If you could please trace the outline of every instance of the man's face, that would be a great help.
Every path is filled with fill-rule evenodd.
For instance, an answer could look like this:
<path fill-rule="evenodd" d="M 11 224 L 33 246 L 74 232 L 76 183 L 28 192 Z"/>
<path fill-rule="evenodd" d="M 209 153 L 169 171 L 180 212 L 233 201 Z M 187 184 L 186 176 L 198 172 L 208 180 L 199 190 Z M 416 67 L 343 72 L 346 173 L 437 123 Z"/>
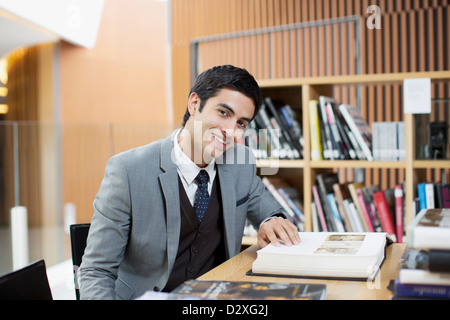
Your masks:
<path fill-rule="evenodd" d="M 237 91 L 226 89 L 221 89 L 217 95 L 208 99 L 201 112 L 199 112 L 200 103 L 200 99 L 196 93 L 192 93 L 189 99 L 188 105 L 191 117 L 186 125 L 186 129 L 191 133 L 191 149 L 195 153 L 190 157 L 197 165 L 201 159 L 202 165 L 209 163 L 213 158 L 217 158 L 236 143 L 244 135 L 244 130 L 250 122 L 255 111 L 255 107 L 252 99 Z"/>

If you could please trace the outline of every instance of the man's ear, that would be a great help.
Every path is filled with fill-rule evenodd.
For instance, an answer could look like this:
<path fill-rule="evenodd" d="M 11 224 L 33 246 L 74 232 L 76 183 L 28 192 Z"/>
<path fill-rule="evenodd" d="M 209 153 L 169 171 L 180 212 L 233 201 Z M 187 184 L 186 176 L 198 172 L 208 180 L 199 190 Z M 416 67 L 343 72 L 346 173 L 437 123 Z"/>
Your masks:
<path fill-rule="evenodd" d="M 196 92 L 194 92 L 189 96 L 188 103 L 188 109 L 191 116 L 195 115 L 195 114 L 198 110 L 200 106 L 200 99 Z"/>

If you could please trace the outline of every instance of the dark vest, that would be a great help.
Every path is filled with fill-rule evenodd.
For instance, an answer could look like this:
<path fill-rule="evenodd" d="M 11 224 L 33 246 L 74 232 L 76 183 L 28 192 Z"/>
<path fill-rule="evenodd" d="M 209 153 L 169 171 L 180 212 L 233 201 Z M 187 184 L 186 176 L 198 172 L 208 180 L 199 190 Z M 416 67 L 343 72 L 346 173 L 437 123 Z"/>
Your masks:
<path fill-rule="evenodd" d="M 170 292 L 185 281 L 191 279 L 195 279 L 225 261 L 225 250 L 223 240 L 223 217 L 218 176 L 216 175 L 211 192 L 209 205 L 201 223 L 198 219 L 179 178 L 179 188 L 181 212 L 181 224 L 179 245 L 174 266 L 167 283 L 163 291 Z"/>

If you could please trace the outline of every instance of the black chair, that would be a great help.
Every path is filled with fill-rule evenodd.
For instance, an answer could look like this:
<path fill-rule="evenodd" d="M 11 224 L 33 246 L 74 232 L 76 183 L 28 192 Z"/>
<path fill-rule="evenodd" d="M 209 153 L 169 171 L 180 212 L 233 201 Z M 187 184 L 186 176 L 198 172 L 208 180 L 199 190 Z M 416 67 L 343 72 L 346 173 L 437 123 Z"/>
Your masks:
<path fill-rule="evenodd" d="M 74 276 L 75 286 L 76 299 L 79 300 L 80 298 L 78 283 L 77 274 L 79 266 L 81 265 L 82 259 L 86 245 L 87 238 L 90 228 L 90 224 L 74 224 L 70 226 L 70 235 L 72 256 Z"/>
<path fill-rule="evenodd" d="M 40 260 L 20 269 L 12 272 L 0 277 L 0 300 L 53 300 L 51 290 L 49 284 L 44 260 Z"/>

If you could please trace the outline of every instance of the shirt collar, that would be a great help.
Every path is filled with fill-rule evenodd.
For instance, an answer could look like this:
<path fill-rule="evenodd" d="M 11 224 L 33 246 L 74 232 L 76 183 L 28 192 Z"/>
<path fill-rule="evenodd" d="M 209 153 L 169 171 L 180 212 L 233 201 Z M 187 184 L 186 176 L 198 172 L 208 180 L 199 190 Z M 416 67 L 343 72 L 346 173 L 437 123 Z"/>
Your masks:
<path fill-rule="evenodd" d="M 190 159 L 181 149 L 178 143 L 178 136 L 182 129 L 181 127 L 175 135 L 174 143 L 174 147 L 175 163 L 181 176 L 186 182 L 189 186 L 193 182 L 195 178 L 201 170 L 207 171 L 209 175 L 209 183 L 212 183 L 215 177 L 216 172 L 215 165 L 215 158 L 213 158 L 211 162 L 205 167 L 201 168 Z"/>

